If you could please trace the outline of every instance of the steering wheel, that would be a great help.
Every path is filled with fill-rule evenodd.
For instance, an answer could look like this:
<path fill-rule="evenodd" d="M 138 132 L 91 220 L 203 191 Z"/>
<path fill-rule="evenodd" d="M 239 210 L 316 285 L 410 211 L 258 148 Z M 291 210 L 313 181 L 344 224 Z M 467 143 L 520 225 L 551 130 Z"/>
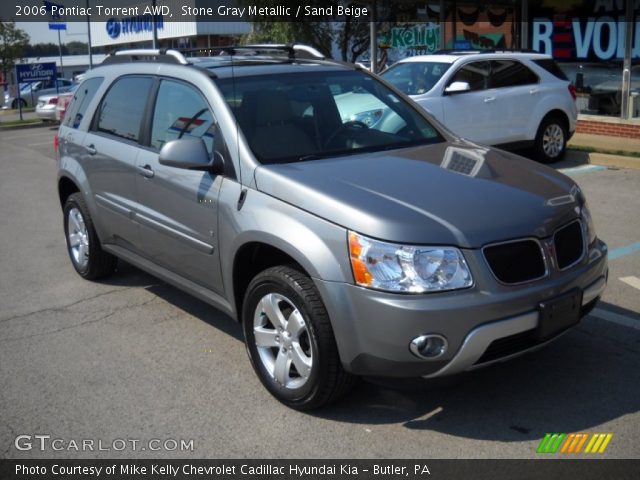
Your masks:
<path fill-rule="evenodd" d="M 344 131 L 350 129 L 355 128 L 359 130 L 365 130 L 369 128 L 368 125 L 361 121 L 356 120 L 352 120 L 342 124 L 329 135 L 324 143 L 323 147 L 324 146 L 330 145 L 336 137 Z"/>

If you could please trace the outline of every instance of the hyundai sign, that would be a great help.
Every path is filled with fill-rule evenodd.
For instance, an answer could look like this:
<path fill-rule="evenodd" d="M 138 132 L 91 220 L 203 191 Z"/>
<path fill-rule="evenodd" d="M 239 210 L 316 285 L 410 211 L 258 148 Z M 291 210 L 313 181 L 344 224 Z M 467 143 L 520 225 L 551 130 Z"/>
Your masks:
<path fill-rule="evenodd" d="M 27 82 L 33 82 L 42 80 L 49 81 L 53 81 L 57 75 L 56 62 L 50 62 L 46 63 L 20 64 L 16 65 L 16 74 L 18 83 Z"/>
<path fill-rule="evenodd" d="M 162 30 L 164 27 L 164 19 L 161 15 L 153 16 L 149 14 L 140 16 L 121 18 L 122 19 L 112 18 L 106 22 L 106 31 L 110 38 L 116 39 L 122 34 L 126 34 L 146 32 L 153 32 L 153 22 L 155 21 L 157 30 Z"/>

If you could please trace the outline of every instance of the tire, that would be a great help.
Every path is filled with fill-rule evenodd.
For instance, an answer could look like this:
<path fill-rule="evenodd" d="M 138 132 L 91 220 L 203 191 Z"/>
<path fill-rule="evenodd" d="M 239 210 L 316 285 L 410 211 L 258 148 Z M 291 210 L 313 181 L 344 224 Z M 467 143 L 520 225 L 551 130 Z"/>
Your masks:
<path fill-rule="evenodd" d="M 14 99 L 12 103 L 12 109 L 18 109 L 19 107 L 18 99 Z M 25 100 L 21 98 L 19 101 L 22 106 L 23 109 L 27 107 L 27 104 Z"/>
<path fill-rule="evenodd" d="M 566 151 L 567 138 L 568 136 L 566 122 L 560 117 L 555 115 L 551 115 L 544 118 L 539 127 L 535 140 L 534 151 L 535 149 L 535 159 L 543 163 L 553 163 L 562 159 Z"/>
<path fill-rule="evenodd" d="M 262 383 L 273 396 L 285 405 L 298 410 L 309 410 L 327 405 L 344 395 L 354 383 L 354 377 L 344 370 L 340 361 L 329 317 L 318 292 L 310 278 L 296 269 L 286 266 L 268 268 L 256 276 L 249 285 L 243 303 L 242 321 L 247 351 L 253 367 Z"/>
<path fill-rule="evenodd" d="M 116 257 L 104 251 L 101 246 L 85 201 L 80 193 L 74 193 L 68 197 L 63 209 L 64 229 L 67 248 L 72 264 L 79 275 L 88 280 L 94 280 L 106 277 L 113 273 L 117 264 Z"/>

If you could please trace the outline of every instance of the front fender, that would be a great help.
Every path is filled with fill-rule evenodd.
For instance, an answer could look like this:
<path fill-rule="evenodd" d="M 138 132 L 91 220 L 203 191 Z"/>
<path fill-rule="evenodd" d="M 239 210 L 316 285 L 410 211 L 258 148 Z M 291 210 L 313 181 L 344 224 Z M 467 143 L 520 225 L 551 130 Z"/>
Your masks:
<path fill-rule="evenodd" d="M 245 245 L 252 242 L 260 242 L 281 250 L 299 263 L 312 278 L 332 282 L 352 282 L 352 275 L 348 251 L 346 229 L 282 201 L 253 189 L 248 189 L 241 209 L 237 208 L 241 188 L 237 182 L 225 180 L 220 194 L 219 227 L 219 244 L 224 286 L 228 298 L 234 298 L 233 283 L 233 274 L 234 260 L 239 250 Z"/>

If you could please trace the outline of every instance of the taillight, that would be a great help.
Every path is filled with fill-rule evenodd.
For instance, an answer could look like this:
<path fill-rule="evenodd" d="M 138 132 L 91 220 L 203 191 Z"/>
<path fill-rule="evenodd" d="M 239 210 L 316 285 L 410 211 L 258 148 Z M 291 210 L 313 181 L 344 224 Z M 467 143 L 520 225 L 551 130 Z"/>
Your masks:
<path fill-rule="evenodd" d="M 54 151 L 56 151 L 57 153 L 59 146 L 59 138 L 57 134 L 55 134 L 54 137 Z"/>
<path fill-rule="evenodd" d="M 576 101 L 577 97 L 576 92 L 576 86 L 572 84 L 569 84 L 568 87 L 569 92 L 571 95 L 574 101 Z"/>
<path fill-rule="evenodd" d="M 58 98 L 57 97 L 53 97 L 49 100 L 48 104 L 55 105 L 57 104 L 58 100 Z"/>

